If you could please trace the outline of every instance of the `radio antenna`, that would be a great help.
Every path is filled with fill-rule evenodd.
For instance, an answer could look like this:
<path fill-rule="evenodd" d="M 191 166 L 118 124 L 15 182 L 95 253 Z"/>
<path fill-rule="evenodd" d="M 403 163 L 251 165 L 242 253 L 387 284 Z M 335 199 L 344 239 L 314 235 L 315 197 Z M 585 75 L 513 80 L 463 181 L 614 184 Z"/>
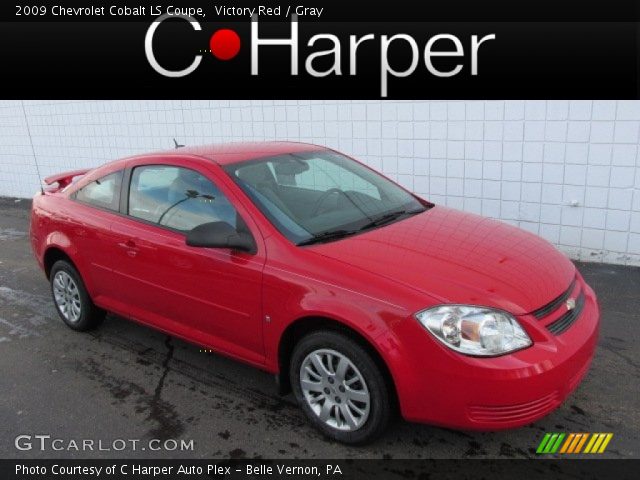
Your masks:
<path fill-rule="evenodd" d="M 24 100 L 21 100 L 21 105 L 25 123 L 30 143 L 38 180 L 39 180 L 41 193 L 44 194 L 43 182 L 40 171 L 31 134 L 28 120 L 27 118 Z"/>

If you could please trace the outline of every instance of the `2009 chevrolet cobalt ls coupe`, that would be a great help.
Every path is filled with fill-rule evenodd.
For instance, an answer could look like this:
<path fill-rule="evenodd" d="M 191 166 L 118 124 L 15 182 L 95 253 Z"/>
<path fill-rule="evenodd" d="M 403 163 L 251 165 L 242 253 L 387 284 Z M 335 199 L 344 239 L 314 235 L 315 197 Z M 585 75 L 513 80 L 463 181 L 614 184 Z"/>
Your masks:
<path fill-rule="evenodd" d="M 274 373 L 283 392 L 291 390 L 311 422 L 328 436 L 346 443 L 363 443 L 382 432 L 395 408 L 408 420 L 464 429 L 498 429 L 525 425 L 551 412 L 578 386 L 593 356 L 598 333 L 599 311 L 595 295 L 569 260 L 541 238 L 506 224 L 433 204 L 414 195 L 364 165 L 333 150 L 306 144 L 278 142 L 185 148 L 119 160 L 92 170 L 70 172 L 46 178 L 47 189 L 34 198 L 31 223 L 31 245 L 51 284 L 53 299 L 63 322 L 77 331 L 96 326 L 108 310 Z"/>

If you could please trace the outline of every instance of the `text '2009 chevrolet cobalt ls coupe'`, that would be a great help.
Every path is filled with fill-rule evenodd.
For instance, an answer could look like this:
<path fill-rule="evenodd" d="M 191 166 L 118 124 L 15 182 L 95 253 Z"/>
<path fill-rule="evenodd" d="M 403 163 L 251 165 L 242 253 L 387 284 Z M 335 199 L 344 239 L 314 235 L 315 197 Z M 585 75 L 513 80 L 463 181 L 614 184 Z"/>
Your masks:
<path fill-rule="evenodd" d="M 92 170 L 70 172 L 46 178 L 47 188 L 34 198 L 31 223 L 31 245 L 51 284 L 54 302 L 66 325 L 81 331 L 95 326 L 108 310 L 276 374 L 282 392 L 291 390 L 311 422 L 327 436 L 348 443 L 363 443 L 381 433 L 396 408 L 405 419 L 463 429 L 499 429 L 525 425 L 551 412 L 578 386 L 593 356 L 598 333 L 599 310 L 594 293 L 567 258 L 539 237 L 503 223 L 430 203 L 414 195 L 364 165 L 333 150 L 306 144 L 278 142 L 185 148 L 119 160 Z"/>

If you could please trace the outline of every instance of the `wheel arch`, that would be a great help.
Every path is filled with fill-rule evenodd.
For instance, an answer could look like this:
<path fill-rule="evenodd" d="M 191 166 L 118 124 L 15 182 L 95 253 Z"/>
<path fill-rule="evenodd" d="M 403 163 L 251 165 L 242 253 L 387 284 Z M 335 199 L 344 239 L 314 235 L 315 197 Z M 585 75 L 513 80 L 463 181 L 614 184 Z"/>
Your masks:
<path fill-rule="evenodd" d="M 313 332 L 325 330 L 341 333 L 357 343 L 369 353 L 382 373 L 388 388 L 393 403 L 393 407 L 397 409 L 398 403 L 398 397 L 396 385 L 392 374 L 385 360 L 373 343 L 359 332 L 345 323 L 326 316 L 313 315 L 299 318 L 290 324 L 282 333 L 278 346 L 278 364 L 279 368 L 276 377 L 279 393 L 283 395 L 291 391 L 289 376 L 291 355 L 296 344 L 305 336 Z"/>
<path fill-rule="evenodd" d="M 60 260 L 64 260 L 68 262 L 77 270 L 79 269 L 69 254 L 62 248 L 56 245 L 51 245 L 46 248 L 44 253 L 43 260 L 43 265 L 45 274 L 48 280 L 50 276 L 51 269 L 56 262 Z"/>
<path fill-rule="evenodd" d="M 90 277 L 86 274 L 84 265 L 79 262 L 73 247 L 66 248 L 58 243 L 49 243 L 44 250 L 42 265 L 47 279 L 50 280 L 51 269 L 57 260 L 66 260 L 78 273 L 90 297 L 94 299 L 94 286 Z"/>

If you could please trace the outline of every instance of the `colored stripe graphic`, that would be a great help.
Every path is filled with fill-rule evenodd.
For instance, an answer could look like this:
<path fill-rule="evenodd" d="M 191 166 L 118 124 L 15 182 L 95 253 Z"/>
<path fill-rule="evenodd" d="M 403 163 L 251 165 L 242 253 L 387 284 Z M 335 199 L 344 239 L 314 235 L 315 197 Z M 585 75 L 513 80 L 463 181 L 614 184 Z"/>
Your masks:
<path fill-rule="evenodd" d="M 568 448 L 574 440 L 574 439 L 576 436 L 576 434 L 574 433 L 570 433 L 562 447 L 559 453 L 561 453 L 563 454 L 567 452 Z"/>
<path fill-rule="evenodd" d="M 586 449 L 585 449 L 584 453 L 588 453 L 592 454 L 597 453 L 603 453 L 605 450 L 613 435 L 612 433 L 598 433 L 593 435 L 588 444 Z"/>
<path fill-rule="evenodd" d="M 536 451 L 536 453 L 540 454 L 544 452 L 543 451 L 545 447 L 551 436 L 551 434 L 550 433 L 546 433 L 543 438 L 538 447 Z"/>
<path fill-rule="evenodd" d="M 601 434 L 598 434 L 598 437 L 590 452 L 588 453 L 597 453 L 600 446 L 602 442 L 606 436 L 607 435 L 603 433 L 599 433 Z"/>
<path fill-rule="evenodd" d="M 580 453 L 581 450 L 587 439 L 589 435 L 590 434 L 584 433 L 580 435 L 582 436 L 581 437 L 580 440 L 577 445 L 576 444 L 575 451 L 572 453 Z"/>
<path fill-rule="evenodd" d="M 599 449 L 598 453 L 603 453 L 611 440 L 613 436 L 613 433 L 607 433 L 605 439 Z"/>
<path fill-rule="evenodd" d="M 588 454 L 603 453 L 606 449 L 613 436 L 613 433 L 571 433 L 567 434 L 563 433 L 546 433 L 542 439 L 536 451 L 537 454 L 553 454 L 557 453 L 564 454 L 575 454 L 584 453 Z"/>
<path fill-rule="evenodd" d="M 582 447 L 582 445 L 586 439 L 588 434 L 584 433 L 576 433 L 573 439 L 573 441 L 569 447 L 567 451 L 567 453 L 575 453 L 579 452 Z"/>
<path fill-rule="evenodd" d="M 565 437 L 566 433 L 547 433 L 543 438 L 536 452 L 536 453 L 541 454 L 552 454 L 556 453 L 562 443 L 562 441 Z"/>
<path fill-rule="evenodd" d="M 599 435 L 600 434 L 592 434 L 592 435 L 587 444 L 585 448 L 584 453 L 590 453 L 592 447 L 595 443 Z"/>
<path fill-rule="evenodd" d="M 542 452 L 546 454 L 551 453 L 551 449 L 552 449 L 558 436 L 558 433 L 553 433 L 550 438 L 546 445 L 544 450 Z"/>
<path fill-rule="evenodd" d="M 565 433 L 560 433 L 557 439 L 550 452 L 550 453 L 555 454 L 560 446 L 562 442 L 562 441 L 565 437 Z"/>

